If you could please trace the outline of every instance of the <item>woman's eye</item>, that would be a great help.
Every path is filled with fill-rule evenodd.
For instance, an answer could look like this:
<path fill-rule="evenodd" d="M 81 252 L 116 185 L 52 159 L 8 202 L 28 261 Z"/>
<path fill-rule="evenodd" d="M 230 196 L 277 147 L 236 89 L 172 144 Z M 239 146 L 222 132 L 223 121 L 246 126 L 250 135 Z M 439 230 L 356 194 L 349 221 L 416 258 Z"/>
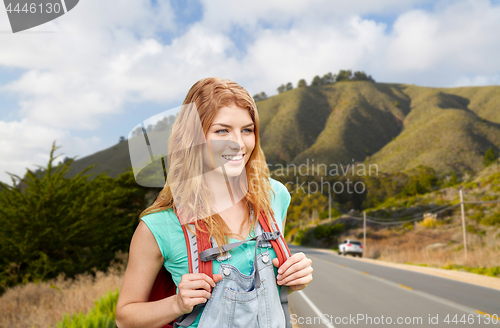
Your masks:
<path fill-rule="evenodd" d="M 252 133 L 253 131 L 253 129 L 245 129 L 245 131 L 249 131 L 246 133 Z"/>
<path fill-rule="evenodd" d="M 218 132 L 228 132 L 228 130 L 226 129 L 221 129 L 223 130 L 218 130 L 214 133 L 221 134 Z"/>

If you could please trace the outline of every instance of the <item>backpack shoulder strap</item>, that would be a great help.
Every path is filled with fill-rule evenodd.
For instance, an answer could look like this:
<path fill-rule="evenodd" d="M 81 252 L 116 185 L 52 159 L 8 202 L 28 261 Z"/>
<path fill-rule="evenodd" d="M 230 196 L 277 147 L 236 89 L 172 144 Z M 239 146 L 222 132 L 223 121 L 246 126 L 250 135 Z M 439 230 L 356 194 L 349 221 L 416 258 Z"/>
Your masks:
<path fill-rule="evenodd" d="M 189 273 L 204 273 L 213 279 L 212 261 L 205 262 L 199 261 L 199 254 L 206 249 L 211 248 L 211 243 L 208 232 L 206 230 L 206 225 L 204 221 L 200 221 L 197 228 L 195 224 L 188 224 L 190 229 L 194 231 L 198 234 L 198 237 L 189 230 L 187 228 L 186 224 L 183 223 L 178 215 L 177 216 L 183 230 L 185 238 L 188 253 Z"/>
<path fill-rule="evenodd" d="M 277 255 L 280 265 L 284 263 L 291 255 L 291 253 L 287 245 L 282 232 L 280 230 L 280 235 L 278 239 L 270 241 Z M 269 224 L 264 211 L 262 210 L 259 216 L 259 221 L 264 231 L 270 232 L 279 231 L 278 225 L 276 223 L 274 216 L 270 212 L 272 218 L 271 223 L 271 227 Z"/>
<path fill-rule="evenodd" d="M 184 224 L 180 218 L 176 209 L 175 211 L 178 219 L 182 228 L 185 238 L 188 256 L 189 270 L 190 273 L 204 273 L 213 279 L 212 261 L 202 262 L 199 258 L 199 253 L 212 247 L 210 237 L 206 228 L 206 224 L 202 221 L 198 222 L 198 227 L 194 224 L 188 224 Z M 187 327 L 193 323 L 205 305 L 204 303 L 195 305 L 192 312 L 182 315 L 175 320 L 173 326 L 174 328 L 181 327 Z M 187 225 L 189 225 L 189 228 L 197 233 L 198 237 L 189 230 L 187 229 Z"/>

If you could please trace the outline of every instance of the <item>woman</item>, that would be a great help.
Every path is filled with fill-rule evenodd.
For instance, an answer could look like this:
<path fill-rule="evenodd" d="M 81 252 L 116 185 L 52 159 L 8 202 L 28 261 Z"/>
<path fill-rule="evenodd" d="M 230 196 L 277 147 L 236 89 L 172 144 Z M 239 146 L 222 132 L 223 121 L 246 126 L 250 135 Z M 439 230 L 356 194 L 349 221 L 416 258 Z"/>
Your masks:
<path fill-rule="evenodd" d="M 124 277 L 116 310 L 117 326 L 121 328 L 136 327 L 162 327 L 185 313 L 190 313 L 195 305 L 208 302 L 217 285 L 223 278 L 220 269 L 227 262 L 242 274 L 249 276 L 255 271 L 256 259 L 250 250 L 255 246 L 255 241 L 249 241 L 213 261 L 213 279 L 202 273 L 189 273 L 186 242 L 176 212 L 184 222 L 198 225 L 201 219 L 218 246 L 241 240 L 247 240 L 259 225 L 256 213 L 272 213 L 282 233 L 291 196 L 283 184 L 269 177 L 269 172 L 259 141 L 259 121 L 255 103 L 246 90 L 232 81 L 216 78 L 206 78 L 195 83 L 188 93 L 173 128 L 169 143 L 168 180 L 155 202 L 140 215 L 141 220 L 131 241 L 128 264 Z M 312 280 L 311 260 L 302 253 L 296 253 L 280 266 L 273 248 L 267 250 L 274 265 L 274 284 L 278 291 L 281 285 L 289 286 L 290 292 L 305 288 Z M 177 287 L 177 294 L 159 301 L 148 302 L 149 293 L 162 264 L 170 272 Z M 203 315 L 203 310 L 197 318 L 189 327 L 197 327 Z"/>

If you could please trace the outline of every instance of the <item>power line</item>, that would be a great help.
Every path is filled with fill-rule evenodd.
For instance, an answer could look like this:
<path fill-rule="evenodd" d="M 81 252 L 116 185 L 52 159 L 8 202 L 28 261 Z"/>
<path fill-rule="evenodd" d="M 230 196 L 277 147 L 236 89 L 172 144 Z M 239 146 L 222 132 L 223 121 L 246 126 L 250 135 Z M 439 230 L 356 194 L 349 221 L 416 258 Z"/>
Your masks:
<path fill-rule="evenodd" d="M 409 217 L 404 217 L 396 220 L 392 219 L 385 218 L 381 218 L 366 216 L 367 221 L 384 225 L 393 224 L 397 224 L 416 221 L 422 219 L 422 215 L 428 213 L 436 214 L 444 211 L 452 207 L 459 205 L 461 203 L 456 203 L 458 204 L 445 205 L 423 212 L 415 214 Z M 363 218 L 358 217 L 349 213 L 345 213 L 334 205 L 333 206 L 343 215 L 349 216 L 351 218 L 359 220 L 363 220 Z M 407 218 L 409 220 L 403 220 Z"/>
<path fill-rule="evenodd" d="M 475 204 L 492 203 L 500 203 L 500 200 L 494 200 L 496 201 L 491 200 L 493 201 L 465 201 L 462 203 L 467 204 Z"/>

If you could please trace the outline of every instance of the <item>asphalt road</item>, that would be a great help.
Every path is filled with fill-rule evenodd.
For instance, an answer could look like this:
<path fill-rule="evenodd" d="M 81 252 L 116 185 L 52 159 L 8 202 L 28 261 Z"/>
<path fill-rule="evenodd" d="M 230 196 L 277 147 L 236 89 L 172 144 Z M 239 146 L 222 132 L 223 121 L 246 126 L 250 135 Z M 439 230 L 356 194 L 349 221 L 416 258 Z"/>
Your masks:
<path fill-rule="evenodd" d="M 488 326 L 500 327 L 500 291 L 484 287 L 443 278 L 355 260 L 350 257 L 343 257 L 302 247 L 290 246 L 291 253 L 303 252 L 313 260 L 313 280 L 306 289 L 289 295 L 289 303 L 292 314 L 292 323 L 302 328 L 315 327 L 337 328 L 342 327 L 478 327 Z"/>

